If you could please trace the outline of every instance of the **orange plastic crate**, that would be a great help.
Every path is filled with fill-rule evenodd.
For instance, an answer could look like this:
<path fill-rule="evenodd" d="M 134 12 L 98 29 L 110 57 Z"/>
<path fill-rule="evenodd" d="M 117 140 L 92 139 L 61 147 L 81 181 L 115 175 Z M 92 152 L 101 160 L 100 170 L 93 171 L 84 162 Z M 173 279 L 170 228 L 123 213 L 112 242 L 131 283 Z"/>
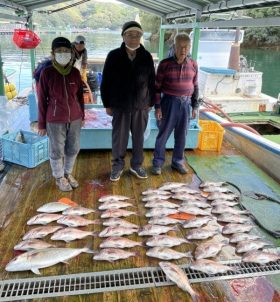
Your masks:
<path fill-rule="evenodd" d="M 225 131 L 223 127 L 218 123 L 214 121 L 203 120 L 199 120 L 199 126 L 201 127 L 201 131 L 199 134 L 199 141 L 198 146 L 199 150 L 216 151 L 220 151 L 222 146 L 223 136 Z"/>

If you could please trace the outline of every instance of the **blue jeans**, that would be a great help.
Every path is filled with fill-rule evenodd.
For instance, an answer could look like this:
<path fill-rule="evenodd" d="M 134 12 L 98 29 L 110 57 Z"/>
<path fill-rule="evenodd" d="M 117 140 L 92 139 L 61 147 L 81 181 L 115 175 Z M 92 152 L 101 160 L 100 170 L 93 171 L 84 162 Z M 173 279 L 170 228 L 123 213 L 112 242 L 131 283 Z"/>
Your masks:
<path fill-rule="evenodd" d="M 190 115 L 190 101 L 191 97 L 178 98 L 178 97 L 168 95 L 164 95 L 161 101 L 161 105 L 162 117 L 158 124 L 159 132 L 156 139 L 153 162 L 153 166 L 157 167 L 161 167 L 165 160 L 165 149 L 166 143 L 172 132 L 174 129 L 174 146 L 172 158 L 172 164 L 177 166 L 185 163 L 184 153 L 187 131 L 189 123 Z"/>

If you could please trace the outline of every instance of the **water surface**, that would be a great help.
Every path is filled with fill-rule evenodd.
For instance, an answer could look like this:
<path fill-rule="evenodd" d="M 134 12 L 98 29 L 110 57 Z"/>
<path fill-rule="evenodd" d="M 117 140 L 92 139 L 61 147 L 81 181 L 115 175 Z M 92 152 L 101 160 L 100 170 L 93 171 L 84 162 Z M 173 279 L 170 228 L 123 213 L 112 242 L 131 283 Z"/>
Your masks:
<path fill-rule="evenodd" d="M 263 92 L 274 97 L 277 97 L 280 90 L 280 51 L 272 50 L 250 49 L 242 49 L 241 54 L 245 55 L 249 63 L 257 70 L 263 72 Z M 5 36 L 1 36 L 1 44 L 2 59 L 6 68 L 14 68 L 17 72 L 14 81 L 19 91 L 27 87 L 30 87 L 32 81 L 29 54 L 29 50 L 23 50 L 16 48 L 12 41 L 12 35 L 7 35 Z M 99 31 L 84 34 L 86 38 L 89 57 L 96 58 L 105 57 L 110 50 L 120 46 L 122 40 L 120 32 L 108 31 Z M 76 35 L 77 34 L 57 33 L 39 34 L 42 41 L 36 49 L 36 58 L 38 60 L 50 54 L 51 44 L 52 40 L 59 35 L 63 35 L 73 41 Z M 158 47 L 157 43 L 151 43 L 145 39 L 144 43 L 145 47 L 151 52 L 156 53 L 158 52 Z"/>

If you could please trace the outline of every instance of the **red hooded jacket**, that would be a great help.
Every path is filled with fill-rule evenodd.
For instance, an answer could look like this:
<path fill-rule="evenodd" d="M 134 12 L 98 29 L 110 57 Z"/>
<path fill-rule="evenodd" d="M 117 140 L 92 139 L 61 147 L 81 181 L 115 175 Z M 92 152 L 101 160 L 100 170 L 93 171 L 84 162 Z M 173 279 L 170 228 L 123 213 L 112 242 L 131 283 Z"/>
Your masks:
<path fill-rule="evenodd" d="M 57 71 L 52 65 L 44 69 L 41 74 L 37 94 L 38 92 L 38 129 L 46 129 L 46 123 L 68 123 L 80 118 L 84 119 L 83 87 L 80 73 L 77 69 L 73 67 L 70 73 L 64 76 Z"/>

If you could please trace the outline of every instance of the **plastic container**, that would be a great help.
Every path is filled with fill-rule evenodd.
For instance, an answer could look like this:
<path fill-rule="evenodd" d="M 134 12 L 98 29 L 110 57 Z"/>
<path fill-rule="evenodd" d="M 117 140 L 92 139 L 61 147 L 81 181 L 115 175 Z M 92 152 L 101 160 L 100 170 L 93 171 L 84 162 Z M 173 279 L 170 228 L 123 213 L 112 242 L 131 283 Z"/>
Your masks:
<path fill-rule="evenodd" d="M 28 97 L 29 113 L 29 118 L 30 122 L 34 122 L 38 121 L 38 106 L 37 102 L 36 95 L 34 92 L 30 92 L 32 93 L 29 93 L 27 99 Z"/>
<path fill-rule="evenodd" d="M 13 41 L 16 46 L 22 49 L 33 49 L 37 47 L 41 41 L 37 34 L 30 30 L 26 29 L 15 29 L 13 35 Z"/>
<path fill-rule="evenodd" d="M 33 168 L 45 161 L 49 159 L 48 144 L 48 137 L 42 137 L 32 132 L 30 132 L 21 130 L 19 131 L 6 134 L 1 137 L 3 157 L 3 160 L 14 163 L 24 166 L 28 168 Z M 22 142 L 15 140 L 19 135 L 22 139 Z"/>
<path fill-rule="evenodd" d="M 112 128 L 108 129 L 100 129 L 86 128 L 82 128 L 81 131 L 80 141 L 80 145 L 81 149 L 112 149 Z M 144 149 L 155 149 L 155 143 L 158 132 L 158 128 L 154 116 L 154 111 L 150 111 L 150 120 L 148 128 L 144 136 Z M 197 148 L 198 144 L 198 135 L 200 131 L 200 127 L 197 120 L 191 120 L 186 138 L 186 142 L 185 149 L 192 149 Z M 166 149 L 174 149 L 174 134 L 172 133 L 169 138 L 166 144 Z M 85 109 L 94 108 L 102 109 L 104 107 L 101 105 L 85 105 Z M 132 148 L 131 136 L 129 136 L 128 149 Z"/>
<path fill-rule="evenodd" d="M 233 69 L 225 68 L 209 67 L 200 67 L 200 71 L 201 70 L 208 73 L 215 74 L 232 75 L 236 74 L 237 71 Z"/>
<path fill-rule="evenodd" d="M 218 123 L 214 121 L 204 120 L 199 120 L 199 126 L 201 127 L 201 131 L 199 134 L 199 139 L 198 146 L 199 150 L 212 151 L 220 151 L 222 146 L 223 136 L 225 131 L 223 127 Z"/>

